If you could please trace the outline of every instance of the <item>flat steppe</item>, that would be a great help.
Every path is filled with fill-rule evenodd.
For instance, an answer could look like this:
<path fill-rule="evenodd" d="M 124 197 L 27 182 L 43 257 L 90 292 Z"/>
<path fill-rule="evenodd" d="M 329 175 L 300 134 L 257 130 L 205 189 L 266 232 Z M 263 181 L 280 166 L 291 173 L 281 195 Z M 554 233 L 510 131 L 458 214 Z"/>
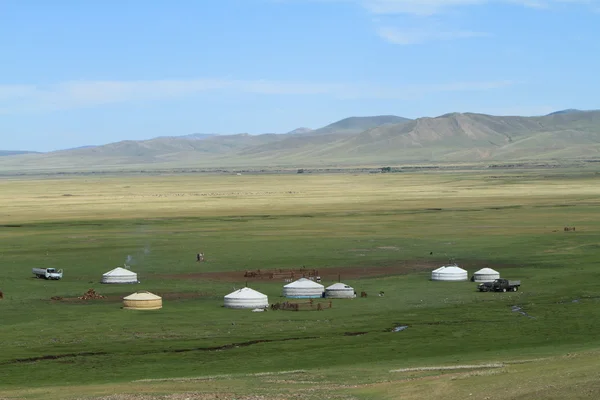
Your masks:
<path fill-rule="evenodd" d="M 259 175 L 175 174 L 62 177 L 16 177 L 0 179 L 0 289 L 5 297 L 0 300 L 0 398 L 19 399 L 507 399 L 595 399 L 600 394 L 600 306 L 600 176 L 594 169 L 557 169 L 368 174 L 269 174 Z M 247 285 L 268 295 L 271 303 L 282 302 L 283 279 L 245 278 L 245 271 L 288 269 L 317 269 L 325 287 L 340 280 L 368 297 L 334 301 L 323 311 L 252 311 L 224 309 L 222 296 Z M 454 260 L 471 274 L 484 266 L 498 270 L 504 278 L 522 280 L 521 291 L 514 293 L 478 293 L 474 282 L 430 282 L 431 270 Z M 163 308 L 155 311 L 122 310 L 122 297 L 140 289 L 163 296 Z M 102 285 L 101 274 L 127 263 L 142 282 L 135 285 Z M 65 271 L 61 281 L 35 280 L 30 269 L 36 267 L 55 267 Z M 90 288 L 106 298 L 91 300 L 78 299 Z M 195 262 L 198 251 L 205 253 L 205 263 Z"/>

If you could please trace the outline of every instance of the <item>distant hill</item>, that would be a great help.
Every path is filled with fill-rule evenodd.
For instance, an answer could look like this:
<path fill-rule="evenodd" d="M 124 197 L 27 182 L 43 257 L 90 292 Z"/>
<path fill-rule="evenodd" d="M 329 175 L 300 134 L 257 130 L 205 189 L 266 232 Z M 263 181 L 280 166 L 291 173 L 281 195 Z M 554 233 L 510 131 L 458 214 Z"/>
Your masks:
<path fill-rule="evenodd" d="M 207 135 L 197 139 L 193 137 L 165 137 L 142 141 L 123 141 L 106 145 L 47 153 L 18 155 L 0 159 L 0 170 L 69 169 L 101 169 L 202 167 L 207 168 L 235 167 L 302 166 L 348 165 L 452 162 L 505 161 L 555 159 L 600 158 L 600 111 L 565 111 L 537 117 L 500 116 L 472 113 L 452 113 L 433 118 L 420 118 L 413 120 L 394 116 L 354 117 L 345 119 L 315 130 L 304 128 L 286 134 L 238 135 Z"/>
<path fill-rule="evenodd" d="M 281 140 L 275 141 L 251 148 L 247 148 L 240 152 L 240 156 L 263 159 L 264 158 L 271 158 L 271 154 L 277 154 L 278 158 L 284 158 L 299 152 L 298 157 L 301 154 L 316 152 L 329 145 L 352 135 L 360 133 L 366 130 L 378 127 L 395 124 L 402 124 L 412 120 L 397 116 L 385 115 L 383 116 L 361 117 L 352 117 L 341 120 L 328 125 L 322 128 L 300 132 L 281 138 Z"/>
<path fill-rule="evenodd" d="M 556 111 L 552 113 L 548 114 L 549 115 L 567 114 L 572 113 L 584 112 L 586 111 L 575 109 L 565 109 L 567 110 L 562 110 Z"/>
<path fill-rule="evenodd" d="M 308 133 L 313 131 L 312 129 L 304 127 L 303 127 L 292 130 L 292 131 L 286 133 L 291 135 L 294 134 L 303 134 Z"/>
<path fill-rule="evenodd" d="M 92 148 L 97 147 L 97 145 L 83 145 L 85 146 L 80 146 L 72 148 L 62 150 L 77 150 L 81 149 Z"/>
<path fill-rule="evenodd" d="M 4 150 L 0 150 L 0 156 L 10 156 L 28 154 L 34 154 L 38 152 L 26 151 L 20 151 Z"/>
<path fill-rule="evenodd" d="M 379 158 L 418 161 L 470 161 L 516 159 L 530 159 L 600 155 L 600 112 L 592 112 L 556 114 L 542 117 L 506 117 L 469 113 L 463 114 L 455 113 L 433 118 L 422 118 L 403 124 L 381 126 L 358 134 L 336 143 L 334 157 L 358 158 L 362 155 L 369 158 L 378 153 Z"/>
<path fill-rule="evenodd" d="M 410 121 L 410 119 L 391 115 L 383 115 L 381 116 L 359 117 L 349 117 L 333 123 L 322 128 L 307 133 L 311 135 L 318 135 L 335 133 L 336 134 L 350 134 L 359 133 L 369 129 L 384 125 L 393 124 L 401 124 Z"/>
<path fill-rule="evenodd" d="M 188 153 L 207 154 L 221 154 L 254 145 L 258 145 L 279 139 L 279 135 L 259 135 L 240 134 L 236 135 L 216 135 L 200 140 L 187 137 L 162 137 L 154 139 L 138 141 L 128 140 L 95 147 L 59 151 L 46 154 L 51 158 L 58 156 L 97 157 L 117 157 L 123 159 L 131 158 L 139 162 L 154 162 L 172 158 L 177 159 L 180 155 Z"/>
<path fill-rule="evenodd" d="M 193 134 L 191 134 L 182 136 L 178 136 L 176 137 L 185 138 L 199 140 L 203 140 L 209 138 L 215 137 L 220 135 L 216 134 L 196 133 Z"/>

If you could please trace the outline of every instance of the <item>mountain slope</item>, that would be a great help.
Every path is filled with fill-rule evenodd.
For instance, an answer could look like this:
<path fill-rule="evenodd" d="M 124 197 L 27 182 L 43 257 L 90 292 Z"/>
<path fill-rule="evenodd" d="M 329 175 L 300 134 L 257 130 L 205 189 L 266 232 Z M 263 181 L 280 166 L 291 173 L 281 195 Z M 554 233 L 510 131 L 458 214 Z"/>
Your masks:
<path fill-rule="evenodd" d="M 453 113 L 434 118 L 422 118 L 411 120 L 390 116 L 349 118 L 316 130 L 285 134 L 250 135 L 246 134 L 208 136 L 200 140 L 188 137 L 165 137 L 142 141 L 126 141 L 100 146 L 42 154 L 18 155 L 0 158 L 0 170 L 82 168 L 87 169 L 149 167 L 181 167 L 272 166 L 277 165 L 300 166 L 346 164 L 424 162 L 458 162 L 532 160 L 566 158 L 600 158 L 600 111 L 578 111 L 574 112 L 560 112 L 538 117 L 499 116 L 471 113 Z"/>
<path fill-rule="evenodd" d="M 499 117 L 474 113 L 444 115 L 436 118 L 422 118 L 408 123 L 378 127 L 347 138 L 336 143 L 334 149 L 327 149 L 335 157 L 350 157 L 357 158 L 377 154 L 381 157 L 397 157 L 408 160 L 439 161 L 476 161 L 484 159 L 540 158 L 560 150 L 567 154 L 575 156 L 588 145 L 596 145 L 600 140 L 600 112 L 588 112 L 581 114 L 564 114 L 541 117 Z"/>
<path fill-rule="evenodd" d="M 220 136 L 217 134 L 197 133 L 193 133 L 195 134 L 191 134 L 182 136 L 176 136 L 180 138 L 185 138 L 197 140 L 204 140 L 208 138 L 213 138 L 211 137 Z"/>
<path fill-rule="evenodd" d="M 295 129 L 287 133 L 288 135 L 299 134 L 304 134 L 312 132 L 313 130 L 309 128 L 305 127 L 302 127 Z"/>
<path fill-rule="evenodd" d="M 321 128 L 308 132 L 303 134 L 313 136 L 315 135 L 332 134 L 352 134 L 357 133 L 380 126 L 390 124 L 398 124 L 410 121 L 410 119 L 391 115 L 380 115 L 382 116 L 358 117 L 351 117 L 343 119 Z"/>
<path fill-rule="evenodd" d="M 231 153 L 249 147 L 281 140 L 283 135 L 268 134 L 260 135 L 239 134 L 235 135 L 212 136 L 199 140 L 193 138 L 165 137 L 141 141 L 123 141 L 96 147 L 54 152 L 46 154 L 46 158 L 69 157 L 76 157 L 82 159 L 89 159 L 111 157 L 122 160 L 118 163 L 148 163 L 174 161 L 189 157 L 218 156 Z"/>
<path fill-rule="evenodd" d="M 35 154 L 36 152 L 28 151 L 24 151 L 4 150 L 0 150 L 0 157 L 3 156 L 11 156 L 27 154 Z"/>
<path fill-rule="evenodd" d="M 554 115 L 572 113 L 584 112 L 586 111 L 575 109 L 564 109 L 566 110 L 561 110 L 553 112 L 547 115 Z"/>
<path fill-rule="evenodd" d="M 336 142 L 345 138 L 372 128 L 387 126 L 393 124 L 403 124 L 412 120 L 395 116 L 385 115 L 384 116 L 362 117 L 351 117 L 336 122 L 319 129 L 301 132 L 287 135 L 282 140 L 243 150 L 239 155 L 264 158 L 276 152 L 278 157 L 288 156 L 293 153 L 299 153 L 298 157 L 307 153 Z"/>

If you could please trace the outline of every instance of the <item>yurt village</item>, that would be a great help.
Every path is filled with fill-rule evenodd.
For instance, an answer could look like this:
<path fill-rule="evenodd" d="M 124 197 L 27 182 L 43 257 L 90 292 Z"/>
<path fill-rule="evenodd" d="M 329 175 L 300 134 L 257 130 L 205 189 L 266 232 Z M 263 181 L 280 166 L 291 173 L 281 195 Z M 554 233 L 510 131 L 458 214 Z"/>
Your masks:
<path fill-rule="evenodd" d="M 281 298 L 296 299 L 296 301 L 287 301 L 271 304 L 267 295 L 247 286 L 234 290 L 223 297 L 223 307 L 230 309 L 243 309 L 257 311 L 263 311 L 269 308 L 276 310 L 283 309 L 297 310 L 301 309 L 314 309 L 319 310 L 332 307 L 331 299 L 353 299 L 357 297 L 357 293 L 354 287 L 342 282 L 336 282 L 326 287 L 320 283 L 321 279 L 313 270 L 306 272 L 300 270 L 303 276 L 291 283 L 289 278 L 298 272 L 295 270 L 277 270 L 278 277 L 269 273 L 250 276 L 246 271 L 245 278 L 275 280 L 282 276 L 288 276 L 283 280 L 287 283 L 282 287 Z M 430 281 L 453 282 L 460 282 L 469 281 L 479 283 L 490 283 L 500 278 L 500 273 L 493 269 L 486 267 L 475 272 L 469 280 L 468 272 L 454 263 L 442 266 L 432 271 Z M 160 310 L 163 306 L 163 300 L 161 296 L 147 291 L 138 291 L 122 298 L 123 302 L 122 308 L 129 310 Z M 103 274 L 99 283 L 106 284 L 139 284 L 138 275 L 126 266 L 115 268 Z M 78 299 L 107 298 L 97 294 L 91 289 L 93 295 L 88 293 Z M 329 307 L 323 307 L 323 302 L 315 299 L 329 299 Z M 361 292 L 361 297 L 367 297 L 366 292 Z M 310 304 L 305 308 L 299 306 Z"/>
<path fill-rule="evenodd" d="M 336 282 L 327 287 L 315 281 L 320 277 L 303 277 L 283 286 L 281 296 L 288 299 L 307 300 L 312 305 L 314 299 L 353 299 L 357 297 L 355 289 L 351 286 L 341 282 Z M 265 310 L 270 307 L 268 296 L 250 287 L 236 289 L 223 297 L 223 307 L 231 309 L 238 309 Z M 124 308 L 142 310 L 159 309 L 163 306 L 161 297 L 148 292 L 137 292 L 124 298 Z M 440 266 L 431 272 L 431 281 L 460 282 L 469 281 L 468 272 L 455 264 Z M 124 283 L 127 279 L 126 275 L 131 272 L 120 267 L 103 275 L 103 283 Z M 483 268 L 473 274 L 470 281 L 477 282 L 492 282 L 500 276 L 498 272 L 489 268 Z M 286 305 L 288 309 L 302 309 L 292 305 L 301 303 L 291 303 L 287 301 L 283 303 L 276 303 L 278 306 L 282 304 Z M 111 282 L 111 276 L 121 277 Z M 309 309 L 324 309 L 320 306 L 317 308 L 313 307 Z"/>

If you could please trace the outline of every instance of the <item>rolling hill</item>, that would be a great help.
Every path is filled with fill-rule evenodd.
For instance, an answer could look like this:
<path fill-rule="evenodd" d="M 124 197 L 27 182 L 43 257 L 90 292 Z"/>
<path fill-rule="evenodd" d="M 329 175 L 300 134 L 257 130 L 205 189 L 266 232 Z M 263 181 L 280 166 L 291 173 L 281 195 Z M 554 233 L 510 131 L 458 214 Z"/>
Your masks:
<path fill-rule="evenodd" d="M 427 117 L 413 120 L 392 116 L 360 117 L 348 118 L 318 129 L 299 128 L 287 134 L 190 135 L 181 137 L 163 137 L 142 141 L 125 141 L 99 146 L 59 151 L 50 153 L 16 155 L 0 158 L 0 170 L 9 171 L 42 169 L 46 170 L 79 169 L 83 170 L 104 169 L 201 167 L 206 168 L 240 167 L 355 165 L 448 162 L 479 162 L 556 159 L 600 158 L 600 111 L 564 110 L 544 116 L 532 117 L 510 116 L 496 116 L 472 113 L 452 113 L 433 118 Z"/>
<path fill-rule="evenodd" d="M 303 135 L 311 136 L 329 134 L 347 135 L 359 133 L 369 129 L 381 126 L 395 124 L 401 124 L 410 121 L 410 119 L 391 115 L 384 115 L 380 116 L 360 117 L 349 117 L 333 123 L 322 128 L 302 133 Z"/>
<path fill-rule="evenodd" d="M 0 157 L 3 156 L 10 156 L 26 154 L 31 154 L 36 152 L 28 151 L 23 151 L 5 150 L 0 150 Z"/>

